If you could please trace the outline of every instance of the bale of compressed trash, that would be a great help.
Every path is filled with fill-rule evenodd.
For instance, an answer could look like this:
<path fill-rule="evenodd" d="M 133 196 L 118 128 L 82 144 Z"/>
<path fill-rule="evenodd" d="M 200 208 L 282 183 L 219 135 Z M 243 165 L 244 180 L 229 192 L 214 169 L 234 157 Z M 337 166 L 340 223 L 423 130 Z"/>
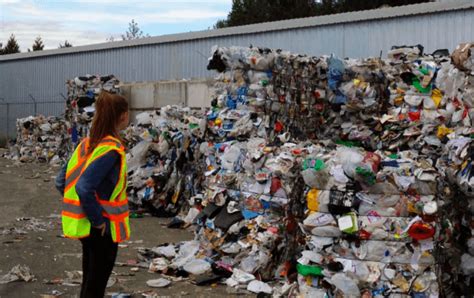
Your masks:
<path fill-rule="evenodd" d="M 17 137 L 14 144 L 9 146 L 9 151 L 6 155 L 7 158 L 24 162 L 48 162 L 53 165 L 57 165 L 65 162 L 73 151 L 80 140 L 88 135 L 95 109 L 95 101 L 102 90 L 114 93 L 120 93 L 120 81 L 113 75 L 104 76 L 92 75 L 86 75 L 77 77 L 66 82 L 67 92 L 67 96 L 65 113 L 60 117 L 30 116 L 25 118 L 17 119 Z"/>
<path fill-rule="evenodd" d="M 106 91 L 112 93 L 120 93 L 120 81 L 113 75 L 104 76 L 87 74 L 83 76 L 79 76 L 66 81 L 67 95 L 67 103 L 65 113 L 65 119 L 70 123 L 71 127 L 70 133 L 73 146 L 78 144 L 80 140 L 88 135 L 95 109 L 95 103 L 101 91 Z"/>
<path fill-rule="evenodd" d="M 10 146 L 6 157 L 21 162 L 45 162 L 54 165 L 60 164 L 69 154 L 68 148 L 69 138 L 68 131 L 69 123 L 60 117 L 55 117 L 51 116 L 47 117 L 41 115 L 36 117 L 30 116 L 16 120 L 17 136 L 14 144 Z"/>
<path fill-rule="evenodd" d="M 435 296 L 468 294 L 472 274 L 472 202 L 470 198 L 474 181 L 470 180 L 470 149 L 472 130 L 472 73 L 466 69 L 467 62 L 451 63 L 451 57 L 442 54 L 424 55 L 419 47 L 395 47 L 386 59 L 340 59 L 334 56 L 312 57 L 267 49 L 232 47 L 214 48 L 207 68 L 219 71 L 215 86 L 216 92 L 205 118 L 205 132 L 202 136 L 202 117 L 188 122 L 185 117 L 171 129 L 161 130 L 171 123 L 160 116 L 142 114 L 140 118 L 148 123 L 147 130 L 130 151 L 131 159 L 135 162 L 132 185 L 142 181 L 137 202 L 161 202 L 162 206 L 172 206 L 180 201 L 181 214 L 170 222 L 170 227 L 185 227 L 192 223 L 197 230 L 195 240 L 165 247 L 174 253 L 163 254 L 161 246 L 142 252 L 151 270 L 177 274 L 192 274 L 200 285 L 221 278 L 231 287 L 275 295 L 287 295 L 297 292 L 304 296 L 340 295 L 345 296 Z M 141 151 L 145 159 L 137 160 L 134 154 Z M 185 123 L 194 123 L 195 132 Z M 155 260 L 163 266 L 153 266 Z"/>

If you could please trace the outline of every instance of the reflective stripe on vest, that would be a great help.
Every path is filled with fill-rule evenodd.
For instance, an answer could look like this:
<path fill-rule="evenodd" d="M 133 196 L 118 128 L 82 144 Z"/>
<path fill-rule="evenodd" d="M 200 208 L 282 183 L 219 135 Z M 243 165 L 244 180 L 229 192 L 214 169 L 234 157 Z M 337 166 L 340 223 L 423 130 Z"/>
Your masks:
<path fill-rule="evenodd" d="M 102 215 L 109 219 L 112 238 L 114 242 L 121 242 L 128 239 L 130 234 L 128 203 L 126 192 L 126 174 L 127 170 L 125 154 L 123 145 L 116 139 L 110 136 L 105 138 L 101 141 L 90 155 L 86 155 L 89 144 L 89 139 L 83 140 L 76 149 L 68 163 L 66 175 L 66 185 L 64 195 L 62 213 L 62 221 L 64 236 L 71 238 L 83 238 L 89 236 L 91 225 L 82 207 L 77 193 L 75 187 L 81 175 L 91 163 L 112 150 L 117 151 L 120 155 L 120 171 L 119 178 L 110 198 L 108 199 L 100 199 L 96 193 L 96 198 L 103 209 Z"/>

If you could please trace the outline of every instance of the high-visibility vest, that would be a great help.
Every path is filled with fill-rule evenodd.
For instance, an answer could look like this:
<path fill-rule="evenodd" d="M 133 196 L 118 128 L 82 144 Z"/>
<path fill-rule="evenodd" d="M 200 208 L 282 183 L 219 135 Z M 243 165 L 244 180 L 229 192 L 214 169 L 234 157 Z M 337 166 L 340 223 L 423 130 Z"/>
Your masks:
<path fill-rule="evenodd" d="M 76 191 L 76 185 L 82 174 L 92 162 L 113 150 L 119 153 L 121 162 L 119 178 L 110 198 L 99 198 L 96 193 L 96 198 L 103 209 L 102 215 L 110 220 L 111 235 L 114 242 L 121 242 L 129 239 L 130 235 L 128 200 L 126 192 L 127 180 L 127 169 L 125 153 L 125 149 L 121 142 L 114 137 L 108 136 L 100 142 L 91 154 L 87 155 L 89 140 L 88 138 L 84 139 L 75 150 L 67 165 L 66 178 L 63 203 L 62 216 L 62 224 L 63 232 L 66 237 L 78 239 L 90 236 L 91 224 L 84 211 L 80 203 L 79 197 Z"/>

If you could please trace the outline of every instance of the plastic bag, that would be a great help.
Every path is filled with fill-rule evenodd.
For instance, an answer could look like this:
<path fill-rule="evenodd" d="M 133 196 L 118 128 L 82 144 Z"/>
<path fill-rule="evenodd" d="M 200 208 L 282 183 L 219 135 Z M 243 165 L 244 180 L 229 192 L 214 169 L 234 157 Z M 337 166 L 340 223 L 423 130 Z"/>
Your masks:
<path fill-rule="evenodd" d="M 345 147 L 339 147 L 337 150 L 336 154 L 336 158 L 340 164 L 342 164 L 343 170 L 344 168 L 344 173 L 351 178 L 354 178 L 356 169 L 359 163 L 363 161 L 364 157 L 357 149 Z"/>
<path fill-rule="evenodd" d="M 195 275 L 199 275 L 204 273 L 211 269 L 211 267 L 210 263 L 204 260 L 200 259 L 194 259 L 187 263 L 183 266 L 183 269 L 188 272 Z"/>
<path fill-rule="evenodd" d="M 247 290 L 257 294 L 259 293 L 263 293 L 270 294 L 273 292 L 272 287 L 271 287 L 267 284 L 261 281 L 255 280 L 254 280 L 250 282 L 247 287 Z"/>
<path fill-rule="evenodd" d="M 176 267 L 176 268 L 179 267 L 183 266 L 188 262 L 193 259 L 196 254 L 199 250 L 200 245 L 198 241 L 192 240 L 194 241 L 187 241 L 182 244 L 177 255 L 173 260 L 173 261 L 172 265 Z"/>
<path fill-rule="evenodd" d="M 462 255 L 461 260 L 461 268 L 462 272 L 466 275 L 473 275 L 474 273 L 474 256 L 473 256 L 466 253 Z"/>
<path fill-rule="evenodd" d="M 302 176 L 306 185 L 310 186 L 312 188 L 320 189 L 324 190 L 329 188 L 329 184 L 331 177 L 327 168 L 323 169 L 319 171 L 316 171 L 310 168 L 301 172 Z"/>
<path fill-rule="evenodd" d="M 360 291 L 355 281 L 347 276 L 346 274 L 342 273 L 335 273 L 337 274 L 333 275 L 329 281 L 338 289 L 343 292 L 345 296 L 352 297 L 360 297 Z"/>
<path fill-rule="evenodd" d="M 127 155 L 127 160 L 128 170 L 131 171 L 136 170 L 136 169 L 141 167 L 145 162 L 146 155 L 151 144 L 151 142 L 143 141 L 142 141 L 132 148 L 128 154 Z"/>
<path fill-rule="evenodd" d="M 221 157 L 221 164 L 223 169 L 229 170 L 233 170 L 235 166 L 237 161 L 238 161 L 241 154 L 240 150 L 241 149 L 236 146 L 231 146 L 230 148 L 226 150 L 224 154 Z"/>

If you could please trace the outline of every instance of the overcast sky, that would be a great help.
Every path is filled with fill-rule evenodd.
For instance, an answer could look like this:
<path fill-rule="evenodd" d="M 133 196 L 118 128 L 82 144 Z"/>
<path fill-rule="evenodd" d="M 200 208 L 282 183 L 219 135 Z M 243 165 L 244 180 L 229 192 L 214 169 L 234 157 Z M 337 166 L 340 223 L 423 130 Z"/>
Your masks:
<path fill-rule="evenodd" d="M 226 17 L 231 8 L 232 0 L 162 0 L 150 1 L 104 0 L 100 1 L 82 0 L 61 1 L 57 0 L 0 0 L 0 41 L 4 45 L 12 32 L 16 36 L 22 52 L 30 48 L 35 38 L 41 36 L 45 44 L 45 49 L 56 48 L 67 39 L 73 46 L 104 42 L 108 37 L 113 36 L 117 39 L 127 30 L 129 22 L 133 19 L 139 24 L 140 29 L 152 36 L 175 33 L 204 30 L 214 25 L 217 20 Z"/>

